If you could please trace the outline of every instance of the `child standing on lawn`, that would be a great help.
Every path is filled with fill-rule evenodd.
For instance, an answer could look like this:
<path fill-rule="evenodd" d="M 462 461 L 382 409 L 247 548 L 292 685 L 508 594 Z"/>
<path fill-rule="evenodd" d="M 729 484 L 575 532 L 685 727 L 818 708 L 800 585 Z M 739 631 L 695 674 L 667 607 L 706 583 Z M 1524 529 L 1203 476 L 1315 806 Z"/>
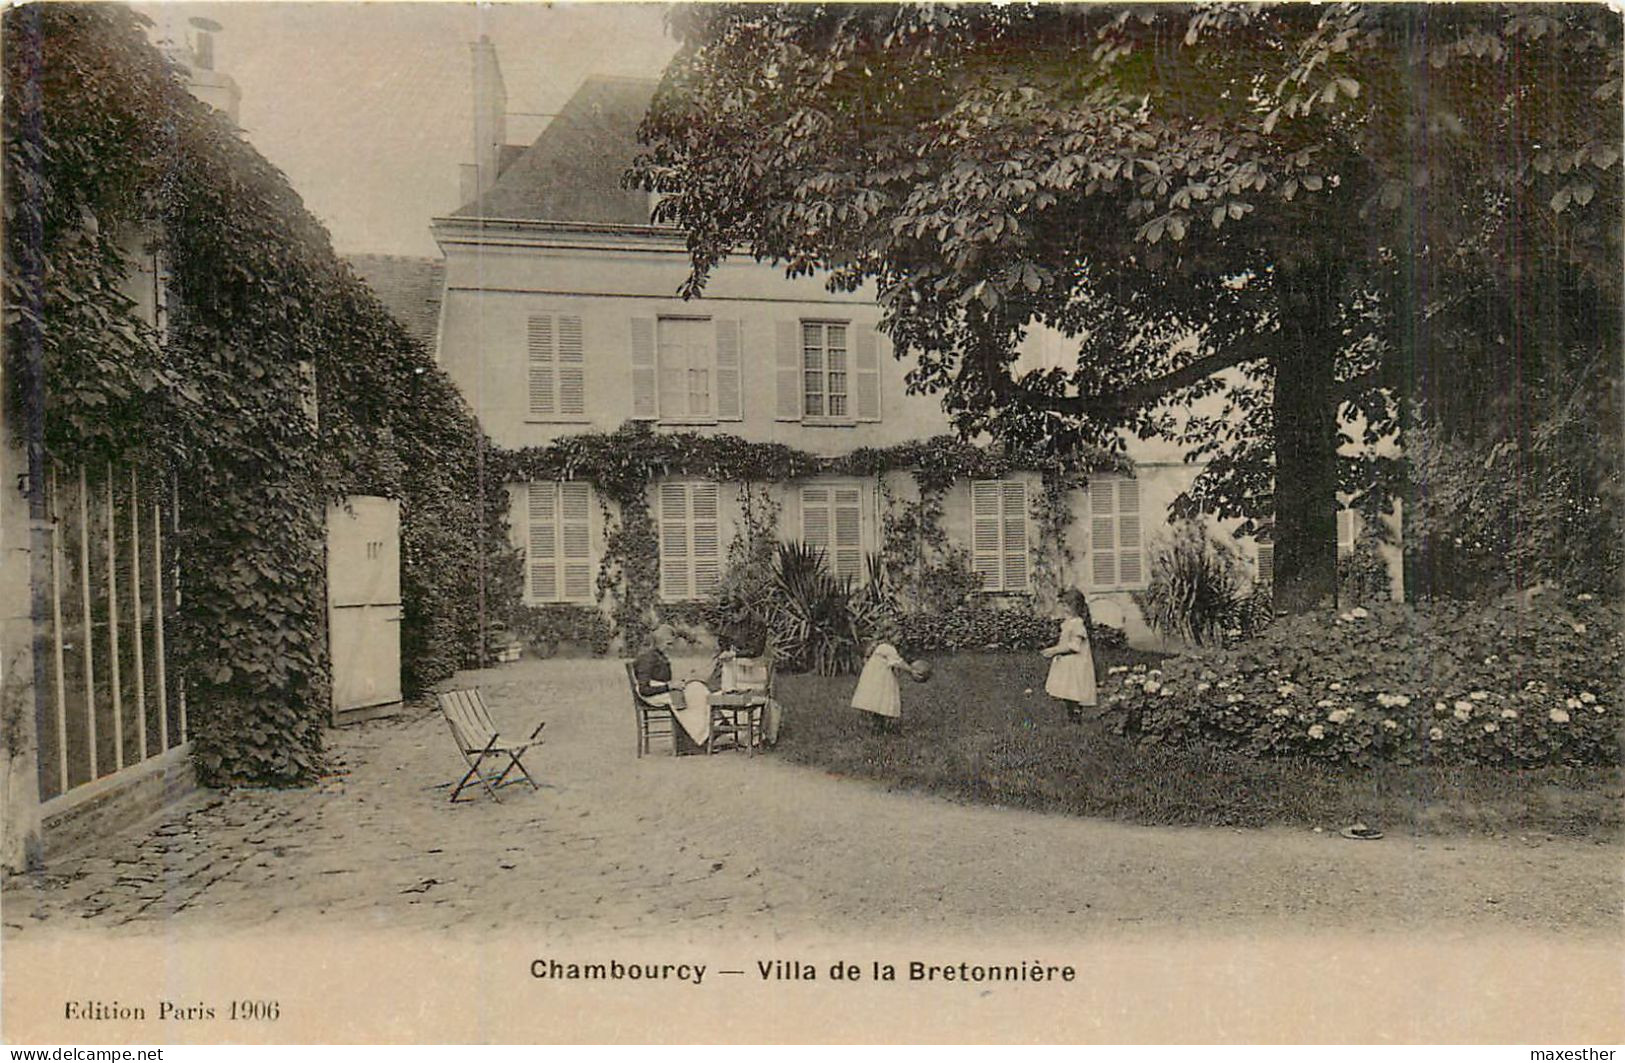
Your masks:
<path fill-rule="evenodd" d="M 1090 617 L 1085 595 L 1074 587 L 1065 592 L 1061 601 L 1068 614 L 1063 621 L 1057 643 L 1042 650 L 1042 655 L 1052 660 L 1045 688 L 1047 694 L 1063 702 L 1070 720 L 1075 723 L 1082 722 L 1084 706 L 1094 708 L 1097 700 L 1095 673 L 1090 635 Z"/>
<path fill-rule="evenodd" d="M 851 701 L 852 707 L 870 715 L 875 733 L 894 733 L 898 732 L 901 710 L 900 687 L 897 673 L 911 667 L 894 645 L 897 634 L 895 627 L 889 626 L 879 632 L 866 660 Z"/>

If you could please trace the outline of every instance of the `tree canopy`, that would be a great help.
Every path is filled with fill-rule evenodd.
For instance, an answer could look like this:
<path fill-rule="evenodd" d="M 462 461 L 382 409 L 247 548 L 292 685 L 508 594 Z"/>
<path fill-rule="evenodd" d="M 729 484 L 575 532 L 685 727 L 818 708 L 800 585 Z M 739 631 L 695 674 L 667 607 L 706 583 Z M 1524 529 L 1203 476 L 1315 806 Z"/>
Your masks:
<path fill-rule="evenodd" d="M 1340 424 L 1362 423 L 1367 443 L 1396 432 L 1420 409 L 1476 439 L 1508 420 L 1507 410 L 1578 380 L 1587 364 L 1615 369 L 1619 323 L 1621 24 L 1601 6 L 1367 5 L 1163 6 L 694 5 L 673 16 L 682 43 L 642 129 L 648 148 L 629 178 L 662 196 L 655 215 L 686 230 L 695 295 L 718 260 L 739 252 L 783 264 L 792 274 L 827 272 L 834 287 L 875 283 L 887 332 L 913 360 L 911 383 L 942 395 L 961 429 L 1068 446 L 1083 441 L 1112 445 L 1123 428 L 1178 438 L 1208 464 L 1189 501 L 1224 516 L 1274 517 L 1279 585 L 1292 606 L 1328 591 L 1334 565 L 1334 489 L 1372 495 L 1394 487 L 1395 468 L 1371 461 L 1336 466 Z M 1075 366 L 1033 370 L 1018 360 L 1021 342 L 1037 325 L 1058 330 L 1078 345 Z M 1224 392 L 1220 416 L 1174 417 L 1195 398 Z"/>

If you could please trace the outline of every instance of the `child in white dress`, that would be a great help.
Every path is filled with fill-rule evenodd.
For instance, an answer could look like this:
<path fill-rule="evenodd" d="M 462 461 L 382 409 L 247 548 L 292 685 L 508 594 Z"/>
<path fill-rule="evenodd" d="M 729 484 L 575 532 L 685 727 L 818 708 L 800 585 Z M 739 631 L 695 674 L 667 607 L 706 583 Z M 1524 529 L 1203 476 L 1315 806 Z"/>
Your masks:
<path fill-rule="evenodd" d="M 851 701 L 852 708 L 871 714 L 874 730 L 878 733 L 893 733 L 897 731 L 901 712 L 901 701 L 898 673 L 911 667 L 893 643 L 896 633 L 894 628 L 886 628 L 878 634 L 866 660 Z"/>
<path fill-rule="evenodd" d="M 1064 703 L 1070 720 L 1075 723 L 1082 722 L 1084 707 L 1095 707 L 1097 699 L 1095 673 L 1089 629 L 1089 610 L 1083 593 L 1074 588 L 1063 594 L 1063 605 L 1070 615 L 1063 620 L 1057 644 L 1042 649 L 1041 654 L 1052 661 L 1045 687 L 1046 693 Z"/>

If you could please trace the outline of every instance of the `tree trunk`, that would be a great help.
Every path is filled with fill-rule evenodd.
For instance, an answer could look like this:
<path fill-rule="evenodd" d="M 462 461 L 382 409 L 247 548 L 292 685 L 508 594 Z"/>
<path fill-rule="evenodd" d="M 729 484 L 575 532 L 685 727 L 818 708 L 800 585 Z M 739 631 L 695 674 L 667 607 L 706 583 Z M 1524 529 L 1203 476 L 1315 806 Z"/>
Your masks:
<path fill-rule="evenodd" d="M 1275 362 L 1274 413 L 1275 474 L 1274 505 L 1274 601 L 1277 612 L 1302 613 L 1334 598 L 1336 589 L 1337 400 L 1333 392 L 1335 356 L 1343 341 L 1338 327 L 1337 268 L 1322 265 L 1283 279 L 1281 306 L 1284 347 Z"/>

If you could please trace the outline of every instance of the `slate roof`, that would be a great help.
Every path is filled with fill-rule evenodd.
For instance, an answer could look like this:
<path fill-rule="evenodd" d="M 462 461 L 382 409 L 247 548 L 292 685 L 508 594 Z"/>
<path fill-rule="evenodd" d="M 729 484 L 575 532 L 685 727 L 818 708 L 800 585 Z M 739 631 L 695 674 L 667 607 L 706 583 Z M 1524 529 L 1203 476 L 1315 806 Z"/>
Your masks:
<path fill-rule="evenodd" d="M 453 216 L 614 224 L 648 225 L 650 221 L 648 193 L 621 188 L 620 179 L 639 149 L 635 134 L 656 88 L 658 80 L 595 75 L 588 77 L 532 144 L 504 168 L 494 185 L 475 201 L 456 211 Z"/>
<path fill-rule="evenodd" d="M 372 288 L 386 308 L 409 333 L 423 342 L 430 353 L 434 353 L 445 280 L 445 265 L 442 259 L 410 256 L 351 254 L 344 257 L 358 277 Z"/>

